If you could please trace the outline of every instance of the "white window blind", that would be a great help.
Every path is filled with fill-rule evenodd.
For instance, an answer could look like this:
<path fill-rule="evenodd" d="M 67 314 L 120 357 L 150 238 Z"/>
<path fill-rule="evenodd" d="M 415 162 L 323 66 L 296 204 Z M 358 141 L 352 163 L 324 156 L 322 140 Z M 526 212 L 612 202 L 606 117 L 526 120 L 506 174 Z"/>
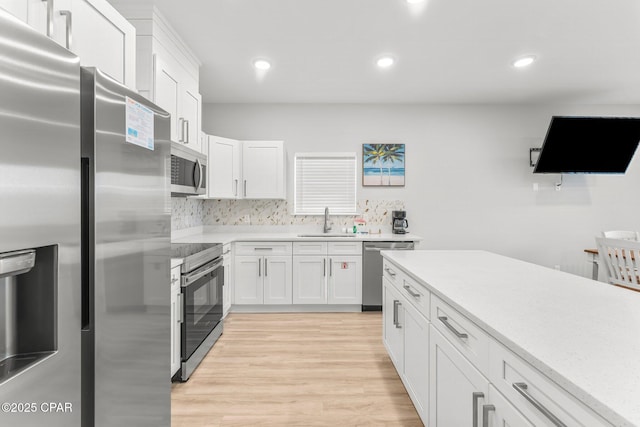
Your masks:
<path fill-rule="evenodd" d="M 323 214 L 325 207 L 329 207 L 330 214 L 352 215 L 356 214 L 356 200 L 357 166 L 356 153 L 296 153 L 294 163 L 294 215 L 314 215 Z"/>

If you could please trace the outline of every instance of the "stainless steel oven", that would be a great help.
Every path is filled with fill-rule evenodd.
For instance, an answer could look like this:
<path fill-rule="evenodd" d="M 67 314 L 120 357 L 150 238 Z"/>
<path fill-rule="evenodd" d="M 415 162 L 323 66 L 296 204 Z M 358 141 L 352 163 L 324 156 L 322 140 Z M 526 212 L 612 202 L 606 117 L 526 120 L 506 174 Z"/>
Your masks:
<path fill-rule="evenodd" d="M 181 381 L 187 380 L 223 332 L 223 294 L 224 272 L 222 254 L 222 245 L 216 244 L 190 244 L 178 245 L 174 244 L 171 251 L 175 254 L 179 251 L 183 251 L 183 263 L 181 269 L 181 310 L 182 314 L 181 337 L 181 368 L 178 376 Z"/>

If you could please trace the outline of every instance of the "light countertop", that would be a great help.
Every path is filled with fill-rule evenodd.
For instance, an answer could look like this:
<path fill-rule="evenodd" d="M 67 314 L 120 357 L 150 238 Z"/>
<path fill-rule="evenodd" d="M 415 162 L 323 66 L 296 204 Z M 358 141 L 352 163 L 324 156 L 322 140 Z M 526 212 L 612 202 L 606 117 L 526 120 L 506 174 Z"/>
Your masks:
<path fill-rule="evenodd" d="M 358 234 L 353 237 L 328 237 L 324 236 L 314 237 L 300 237 L 300 234 L 312 234 L 305 232 L 243 232 L 211 231 L 204 230 L 193 234 L 172 238 L 172 243 L 221 243 L 223 244 L 235 242 L 260 241 L 354 241 L 409 241 L 420 242 L 422 238 L 412 234 L 394 234 L 390 233 L 374 234 Z"/>
<path fill-rule="evenodd" d="M 616 426 L 640 426 L 640 293 L 635 292 L 559 271 L 483 251 L 383 251 L 383 256 L 395 263 L 438 296 L 456 308 L 501 343 L 542 372 L 559 385 Z"/>

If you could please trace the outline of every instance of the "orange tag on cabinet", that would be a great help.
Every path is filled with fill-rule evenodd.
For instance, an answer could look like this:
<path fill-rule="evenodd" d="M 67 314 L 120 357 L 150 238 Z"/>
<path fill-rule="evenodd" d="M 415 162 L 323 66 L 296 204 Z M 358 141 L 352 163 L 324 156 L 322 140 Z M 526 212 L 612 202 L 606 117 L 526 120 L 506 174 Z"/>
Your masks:
<path fill-rule="evenodd" d="M 342 269 L 348 269 L 348 263 L 346 262 L 342 262 L 341 270 Z"/>

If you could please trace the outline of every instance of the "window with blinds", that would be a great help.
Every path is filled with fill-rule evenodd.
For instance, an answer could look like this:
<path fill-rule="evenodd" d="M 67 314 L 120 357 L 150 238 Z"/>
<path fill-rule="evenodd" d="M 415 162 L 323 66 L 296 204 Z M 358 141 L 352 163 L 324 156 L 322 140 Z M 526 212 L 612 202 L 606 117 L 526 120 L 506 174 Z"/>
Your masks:
<path fill-rule="evenodd" d="M 356 153 L 296 153 L 294 163 L 294 215 L 318 215 L 324 213 L 325 207 L 329 207 L 330 214 L 352 215 L 357 214 L 356 209 L 357 164 Z"/>

